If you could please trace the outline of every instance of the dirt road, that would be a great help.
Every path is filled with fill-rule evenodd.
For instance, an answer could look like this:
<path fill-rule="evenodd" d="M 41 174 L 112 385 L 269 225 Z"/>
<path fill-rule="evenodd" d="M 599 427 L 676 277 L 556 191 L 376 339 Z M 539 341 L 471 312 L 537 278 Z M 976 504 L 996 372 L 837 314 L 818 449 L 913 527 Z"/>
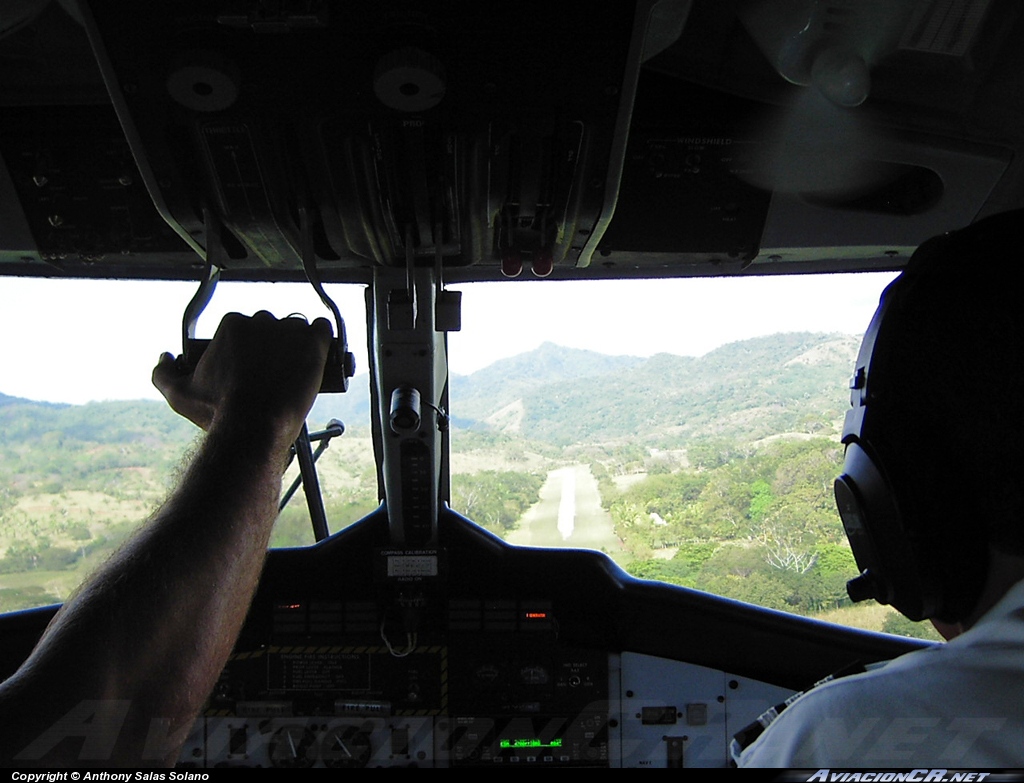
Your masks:
<path fill-rule="evenodd" d="M 509 543 L 528 546 L 586 548 L 601 550 L 614 554 L 618 552 L 619 542 L 613 531 L 611 517 L 601 506 L 597 483 L 587 465 L 576 465 L 551 471 L 540 493 L 540 501 L 528 510 L 520 521 L 518 528 L 505 537 Z"/>

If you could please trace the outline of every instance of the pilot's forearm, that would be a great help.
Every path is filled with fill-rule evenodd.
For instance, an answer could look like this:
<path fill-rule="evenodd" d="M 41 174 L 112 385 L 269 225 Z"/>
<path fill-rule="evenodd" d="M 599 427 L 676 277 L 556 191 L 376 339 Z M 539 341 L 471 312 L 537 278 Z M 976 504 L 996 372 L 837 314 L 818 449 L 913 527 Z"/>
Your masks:
<path fill-rule="evenodd" d="M 56 720 L 70 714 L 74 716 L 61 730 L 47 718 L 43 733 L 25 737 L 8 752 L 22 754 L 14 763 L 85 763 L 91 759 L 79 758 L 81 741 L 57 742 L 86 719 L 87 703 L 104 702 L 113 735 L 104 741 L 112 756 L 91 761 L 130 764 L 172 762 L 196 715 L 216 681 L 243 622 L 256 586 L 277 509 L 280 479 L 287 460 L 288 436 L 251 428 L 251 422 L 225 419 L 214 424 L 177 488 L 162 508 L 56 616 L 26 666 L 0 690 L 0 704 L 9 716 L 17 708 L 21 727 L 36 725 L 23 710 Z M 22 704 L 2 704 L 5 691 L 15 698 L 27 694 Z"/>
<path fill-rule="evenodd" d="M 171 763 L 229 655 L 255 589 L 277 508 L 280 480 L 291 441 L 296 437 L 319 388 L 332 332 L 326 320 L 283 319 L 261 312 L 251 317 L 230 313 L 223 318 L 211 344 L 195 367 L 183 372 L 170 355 L 163 354 L 152 379 L 173 408 L 209 433 L 178 487 L 155 516 L 62 607 L 25 665 L 0 687 L 0 764 L 109 764 L 128 765 Z"/>

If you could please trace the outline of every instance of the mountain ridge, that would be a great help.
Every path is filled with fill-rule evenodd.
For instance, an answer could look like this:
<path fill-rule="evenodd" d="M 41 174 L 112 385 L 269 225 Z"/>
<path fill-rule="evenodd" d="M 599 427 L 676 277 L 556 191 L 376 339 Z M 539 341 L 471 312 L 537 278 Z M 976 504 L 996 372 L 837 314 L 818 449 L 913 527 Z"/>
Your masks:
<path fill-rule="evenodd" d="M 842 416 L 847 400 L 844 391 L 859 344 L 859 337 L 832 333 L 790 332 L 727 343 L 699 357 L 660 353 L 647 357 L 609 355 L 547 342 L 531 351 L 498 360 L 468 375 L 451 376 L 452 422 L 458 427 L 490 430 L 563 445 L 631 437 L 672 447 L 694 437 L 762 438 L 780 431 L 805 428 L 820 431 Z M 313 429 L 337 417 L 351 427 L 367 427 L 371 416 L 367 375 L 355 378 L 347 395 L 321 395 L 310 414 Z M 161 430 L 168 427 L 166 416 L 154 412 L 165 403 L 154 401 L 87 403 L 82 406 L 63 406 L 0 395 L 0 411 L 23 410 L 37 430 L 46 418 L 73 418 L 76 429 L 84 432 L 90 428 L 74 411 L 92 406 L 143 406 L 136 411 L 159 417 Z M 119 415 L 121 430 L 139 438 L 140 433 Z"/>

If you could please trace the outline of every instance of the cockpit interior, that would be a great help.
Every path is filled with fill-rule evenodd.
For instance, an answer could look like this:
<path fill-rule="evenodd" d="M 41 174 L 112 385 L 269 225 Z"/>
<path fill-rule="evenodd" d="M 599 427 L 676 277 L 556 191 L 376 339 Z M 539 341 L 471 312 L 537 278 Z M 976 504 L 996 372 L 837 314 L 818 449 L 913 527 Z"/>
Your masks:
<path fill-rule="evenodd" d="M 151 5 L 102 0 L 23 0 L 0 11 L 0 277 L 192 281 L 197 292 L 182 315 L 180 355 L 193 365 L 207 345 L 194 328 L 221 281 L 300 282 L 314 287 L 335 330 L 322 393 L 343 394 L 355 370 L 343 316 L 324 286 L 344 282 L 365 286 L 373 449 L 380 507 L 360 521 L 331 534 L 318 495 L 312 447 L 331 432 L 306 433 L 295 446 L 316 544 L 271 552 L 236 650 L 182 749 L 179 767 L 726 767 L 732 736 L 767 709 L 846 665 L 886 660 L 921 645 L 915 640 L 846 628 L 629 576 L 599 552 L 510 546 L 450 506 L 448 337 L 461 328 L 459 283 L 765 276 L 899 270 L 924 239 L 1024 204 L 1024 58 L 1021 5 L 1010 0 L 620 0 L 604 3 L 411 2 L 337 3 L 326 0 L 173 0 Z M 49 607 L 0 615 L 0 679 L 17 670 L 57 609 Z"/>

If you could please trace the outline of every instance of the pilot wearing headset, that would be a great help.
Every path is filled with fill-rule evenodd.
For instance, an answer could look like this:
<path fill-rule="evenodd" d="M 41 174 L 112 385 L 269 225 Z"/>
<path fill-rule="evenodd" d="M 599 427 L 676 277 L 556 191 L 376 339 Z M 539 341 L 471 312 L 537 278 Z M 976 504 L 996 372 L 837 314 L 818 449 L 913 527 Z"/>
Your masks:
<path fill-rule="evenodd" d="M 843 473 L 836 481 L 836 501 L 861 574 L 847 585 L 852 600 L 876 599 L 914 620 L 929 619 L 949 642 L 903 656 L 873 670 L 823 683 L 790 702 L 774 719 L 763 717 L 734 747 L 740 767 L 1020 767 L 1024 765 L 1024 450 L 1024 342 L 1021 338 L 1024 312 L 1016 263 L 1023 211 L 989 218 L 964 230 L 930 240 L 919 248 L 902 274 L 885 291 L 858 355 L 843 438 L 847 450 Z"/>

